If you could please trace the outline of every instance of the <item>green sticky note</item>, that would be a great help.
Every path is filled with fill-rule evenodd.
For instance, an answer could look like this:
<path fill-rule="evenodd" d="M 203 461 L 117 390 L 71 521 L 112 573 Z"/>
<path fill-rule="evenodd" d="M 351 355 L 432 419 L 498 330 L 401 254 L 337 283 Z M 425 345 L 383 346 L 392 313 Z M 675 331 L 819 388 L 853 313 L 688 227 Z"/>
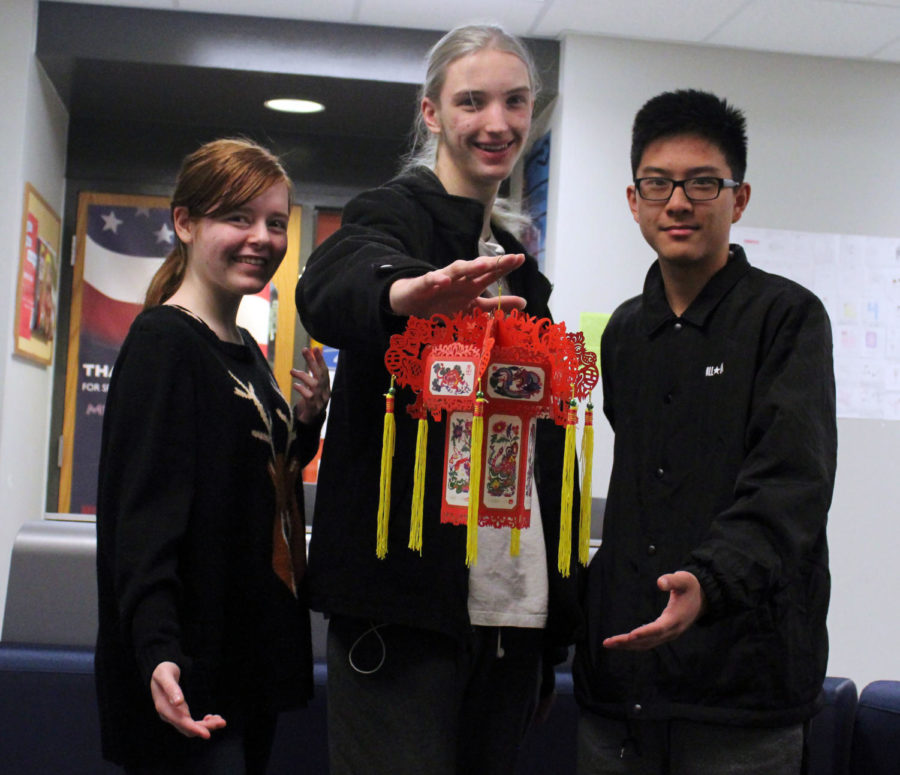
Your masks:
<path fill-rule="evenodd" d="M 611 316 L 611 313 L 599 313 L 581 312 L 579 319 L 580 328 L 584 335 L 586 348 L 593 352 L 597 355 L 597 365 L 599 370 L 600 364 L 600 358 L 601 336 Z"/>

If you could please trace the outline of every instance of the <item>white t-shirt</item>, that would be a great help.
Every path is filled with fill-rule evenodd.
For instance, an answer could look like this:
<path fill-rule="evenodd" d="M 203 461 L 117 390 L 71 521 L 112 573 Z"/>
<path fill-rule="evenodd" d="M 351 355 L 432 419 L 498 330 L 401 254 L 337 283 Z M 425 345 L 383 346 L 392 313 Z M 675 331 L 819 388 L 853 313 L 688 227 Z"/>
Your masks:
<path fill-rule="evenodd" d="M 468 611 L 472 625 L 487 626 L 504 626 L 528 628 L 544 628 L 547 620 L 548 600 L 547 559 L 538 496 L 532 480 L 532 490 L 530 527 L 520 531 L 520 551 L 518 556 L 510 556 L 511 528 L 478 527 L 478 561 L 469 570 Z M 502 255 L 506 253 L 491 234 L 488 241 L 479 241 L 479 255 Z M 496 285 L 489 289 L 491 296 L 496 295 L 498 291 Z"/>

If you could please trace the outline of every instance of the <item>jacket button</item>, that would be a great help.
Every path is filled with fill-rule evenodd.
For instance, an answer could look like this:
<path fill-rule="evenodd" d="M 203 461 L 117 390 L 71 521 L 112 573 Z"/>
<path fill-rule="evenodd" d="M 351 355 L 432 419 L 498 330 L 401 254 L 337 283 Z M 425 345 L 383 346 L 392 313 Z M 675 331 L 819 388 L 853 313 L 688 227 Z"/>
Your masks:
<path fill-rule="evenodd" d="M 658 478 L 662 478 L 664 475 L 664 470 L 662 467 L 658 467 L 655 472 L 655 476 Z"/>
<path fill-rule="evenodd" d="M 647 551 L 648 555 L 652 556 L 656 554 L 657 549 L 655 545 L 651 544 L 647 547 Z"/>
<path fill-rule="evenodd" d="M 663 398 L 665 404 L 671 404 L 673 400 L 673 397 L 671 393 L 668 393 L 664 396 L 664 400 Z"/>
<path fill-rule="evenodd" d="M 642 706 L 639 704 L 635 704 L 632 709 L 633 713 L 637 715 L 641 714 L 642 710 Z"/>
<path fill-rule="evenodd" d="M 679 331 L 682 330 L 683 324 L 679 321 L 674 323 L 674 327 L 673 325 L 675 331 Z"/>

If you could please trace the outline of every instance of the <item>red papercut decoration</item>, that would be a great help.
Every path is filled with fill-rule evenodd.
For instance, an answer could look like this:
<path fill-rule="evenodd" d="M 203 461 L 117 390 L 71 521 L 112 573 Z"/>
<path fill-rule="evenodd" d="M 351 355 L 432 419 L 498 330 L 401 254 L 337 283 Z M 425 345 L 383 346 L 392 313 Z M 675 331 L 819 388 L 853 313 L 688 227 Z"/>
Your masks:
<path fill-rule="evenodd" d="M 586 398 L 599 380 L 595 354 L 585 349 L 583 333 L 567 333 L 563 323 L 555 324 L 546 318 L 535 318 L 517 310 L 507 314 L 499 309 L 488 314 L 478 310 L 452 315 L 436 315 L 429 319 L 410 318 L 405 331 L 392 337 L 384 362 L 398 384 L 412 388 L 417 400 L 406 409 L 415 418 L 447 416 L 441 520 L 465 525 L 467 515 L 472 413 L 477 391 L 481 388 L 487 401 L 484 419 L 479 525 L 525 529 L 530 524 L 536 419 L 552 417 L 557 424 L 565 425 L 568 400 Z"/>

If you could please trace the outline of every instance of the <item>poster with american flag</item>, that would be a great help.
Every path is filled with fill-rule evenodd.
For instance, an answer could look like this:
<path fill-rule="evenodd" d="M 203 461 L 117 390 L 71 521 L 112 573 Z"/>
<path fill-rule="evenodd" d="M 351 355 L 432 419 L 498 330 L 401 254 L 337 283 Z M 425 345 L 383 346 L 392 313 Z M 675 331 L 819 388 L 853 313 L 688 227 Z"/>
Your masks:
<path fill-rule="evenodd" d="M 99 454 L 106 395 L 117 355 L 132 322 L 142 308 L 144 296 L 153 276 L 175 243 L 168 198 L 158 197 L 82 193 L 79 198 L 72 294 L 63 433 L 63 446 L 58 508 L 60 513 L 89 515 L 95 513 Z M 259 294 L 243 299 L 237 323 L 249 330 L 265 352 L 274 343 L 270 323 L 270 286 Z"/>

